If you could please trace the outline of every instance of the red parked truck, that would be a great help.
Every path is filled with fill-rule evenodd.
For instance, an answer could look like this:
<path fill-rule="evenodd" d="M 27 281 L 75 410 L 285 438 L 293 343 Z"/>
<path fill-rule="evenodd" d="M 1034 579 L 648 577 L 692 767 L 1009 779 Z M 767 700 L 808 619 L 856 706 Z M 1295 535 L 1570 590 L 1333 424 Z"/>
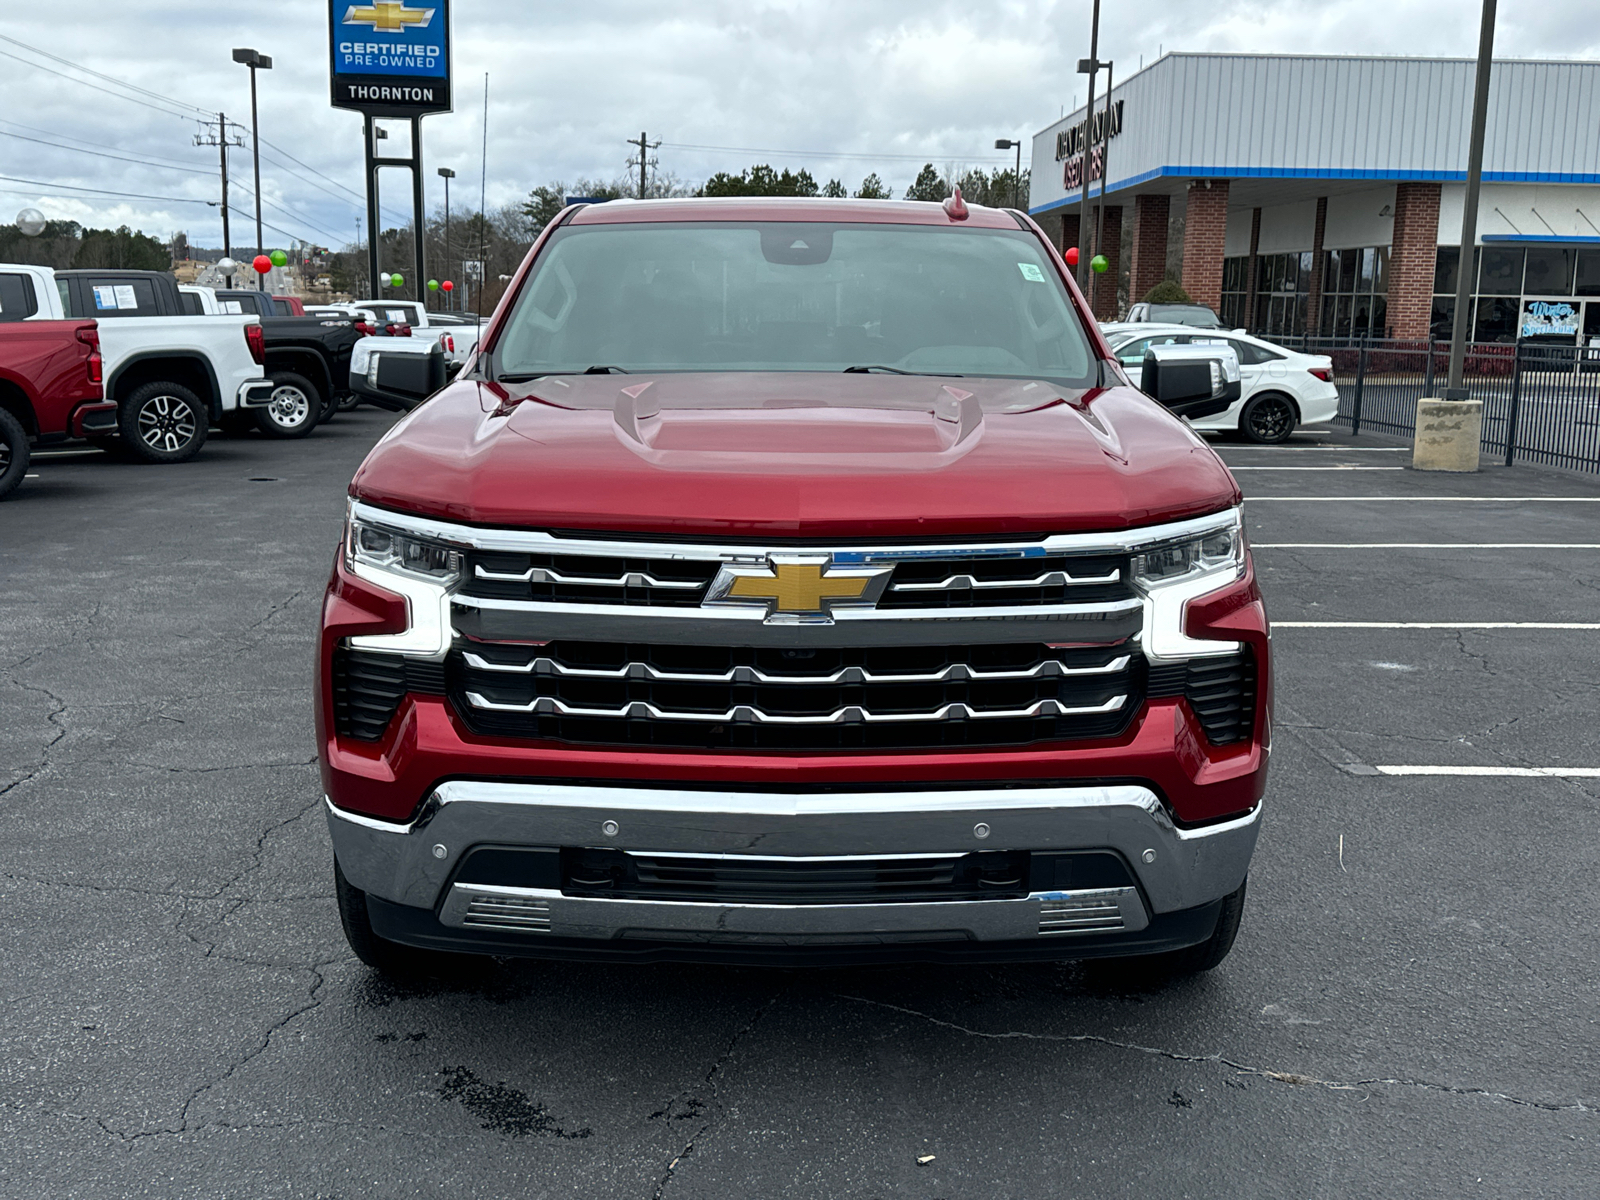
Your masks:
<path fill-rule="evenodd" d="M 324 603 L 317 692 L 317 731 L 341 915 L 352 949 L 380 970 L 440 963 L 439 951 L 603 959 L 803 962 L 1014 960 L 1134 955 L 1159 972 L 1208 970 L 1226 956 L 1238 929 L 1266 780 L 1271 708 L 1268 628 L 1230 472 L 1178 415 L 1217 412 L 1238 396 L 1238 363 L 1224 347 L 1159 347 L 1144 364 L 1144 394 L 1129 385 L 1054 249 L 1027 216 L 938 203 L 739 200 L 620 202 L 567 209 L 532 248 L 461 377 L 402 419 L 369 455 L 350 485 L 346 530 Z"/>
<path fill-rule="evenodd" d="M 6 296 L 0 286 L 0 500 L 13 491 L 25 476 L 34 442 L 44 443 L 116 432 L 117 404 L 104 401 L 103 370 L 96 320 L 29 321 L 4 319 Z"/>

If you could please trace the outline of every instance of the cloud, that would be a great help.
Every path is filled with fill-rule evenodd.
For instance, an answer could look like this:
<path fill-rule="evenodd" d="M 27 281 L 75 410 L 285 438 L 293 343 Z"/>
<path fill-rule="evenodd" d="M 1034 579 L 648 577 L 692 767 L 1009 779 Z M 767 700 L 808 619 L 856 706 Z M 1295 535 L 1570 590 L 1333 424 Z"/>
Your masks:
<path fill-rule="evenodd" d="M 452 203 L 477 205 L 483 142 L 482 83 L 489 73 L 488 204 L 511 203 L 540 182 L 620 174 L 640 129 L 668 144 L 654 153 L 662 168 L 690 181 L 761 160 L 855 183 L 872 170 L 902 191 L 922 162 L 979 165 L 997 159 L 993 139 L 1032 134 L 1082 94 L 1074 62 L 1088 53 L 1089 0 L 979 0 L 592 0 L 579 6 L 545 0 L 456 0 L 456 112 L 425 121 L 429 202 L 442 201 L 436 166 L 457 170 Z M 252 46 L 275 57 L 274 70 L 260 76 L 263 137 L 329 178 L 320 178 L 268 151 L 261 170 L 266 221 L 305 239 L 338 243 L 355 237 L 361 182 L 360 119 L 328 107 L 326 5 L 320 0 L 276 0 L 270 5 L 219 5 L 210 0 L 76 0 L 67 39 L 58 10 L 39 5 L 7 16 L 5 34 L 187 105 L 249 122 L 248 73 L 229 59 L 231 47 Z M 215 149 L 193 145 L 198 122 L 105 94 L 7 58 L 0 58 L 0 174 L 52 182 L 55 190 L 1 181 L 0 215 L 28 203 L 93 224 L 129 223 L 163 237 L 181 227 L 199 244 L 220 245 Z M 1104 7 L 1100 52 L 1123 76 L 1164 49 L 1289 53 L 1472 55 L 1476 50 L 1478 6 L 1456 0 L 1224 0 L 1203 6 L 1185 0 Z M 1496 49 L 1505 57 L 1579 57 L 1600 52 L 1600 3 L 1503 15 Z M 237 243 L 254 240 L 248 152 L 231 154 Z M 404 218 L 410 181 L 385 172 L 386 225 Z M 19 123 L 79 139 L 77 151 L 19 140 Z M 72 193 L 61 184 L 173 198 L 152 202 Z M 2 41 L 0 50 L 76 74 Z M 88 148 L 138 158 L 129 164 L 80 152 Z M 754 147 L 751 151 L 699 150 L 687 146 Z"/>

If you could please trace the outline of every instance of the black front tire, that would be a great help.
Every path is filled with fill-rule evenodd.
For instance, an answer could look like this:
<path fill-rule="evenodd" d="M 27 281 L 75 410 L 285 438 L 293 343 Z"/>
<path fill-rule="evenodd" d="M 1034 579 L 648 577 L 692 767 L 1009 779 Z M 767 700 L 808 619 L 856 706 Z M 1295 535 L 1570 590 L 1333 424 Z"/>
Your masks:
<path fill-rule="evenodd" d="M 283 439 L 294 439 L 308 436 L 317 423 L 323 404 L 322 397 L 313 384 L 302 376 L 288 372 L 273 372 L 270 376 L 273 387 L 271 399 L 266 407 L 256 410 L 256 420 L 259 429 L 268 436 Z"/>
<path fill-rule="evenodd" d="M 204 405 L 193 391 L 181 385 L 159 381 L 143 385 L 122 400 L 119 405 L 118 424 L 124 450 L 141 461 L 158 464 L 173 464 L 192 460 L 204 445 L 209 431 L 209 418 Z"/>
<path fill-rule="evenodd" d="M 1244 437 L 1251 442 L 1264 445 L 1279 444 L 1288 440 L 1298 426 L 1299 413 L 1293 401 L 1281 393 L 1265 392 L 1252 397 L 1240 411 L 1239 428 Z"/>
<path fill-rule="evenodd" d="M 1114 981 L 1144 987 L 1157 986 L 1209 971 L 1221 964 L 1231 951 L 1240 927 L 1248 883 L 1247 879 L 1236 891 L 1224 898 L 1214 930 L 1208 939 L 1194 946 L 1158 954 L 1094 960 L 1094 964 L 1102 974 Z"/>
<path fill-rule="evenodd" d="M 336 897 L 342 928 L 351 950 L 362 963 L 387 976 L 398 979 L 415 979 L 427 977 L 462 976 L 478 965 L 474 957 L 412 947 L 383 938 L 372 928 L 366 893 L 350 884 L 336 858 L 334 863 Z"/>
<path fill-rule="evenodd" d="M 0 500 L 4 499 L 19 486 L 26 474 L 31 456 L 30 442 L 26 433 L 19 421 L 8 411 L 0 408 Z"/>
<path fill-rule="evenodd" d="M 334 419 L 341 410 L 340 400 L 337 394 L 331 391 L 323 403 L 318 418 L 318 424 L 324 424 Z"/>

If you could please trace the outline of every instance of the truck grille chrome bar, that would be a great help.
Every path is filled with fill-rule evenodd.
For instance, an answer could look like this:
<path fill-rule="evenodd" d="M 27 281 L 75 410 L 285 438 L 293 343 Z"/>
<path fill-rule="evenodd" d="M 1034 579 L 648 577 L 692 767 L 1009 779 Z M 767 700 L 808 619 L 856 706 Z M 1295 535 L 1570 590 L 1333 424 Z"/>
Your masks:
<path fill-rule="evenodd" d="M 1121 578 L 1120 568 L 1105 574 L 1092 576 L 1075 576 L 1063 571 L 1052 571 L 1027 579 L 979 578 L 969 574 L 952 575 L 940 581 L 894 583 L 891 590 L 901 592 L 932 591 L 947 591 L 965 588 L 978 589 L 1000 589 L 1042 587 L 1058 587 L 1118 583 Z"/>
<path fill-rule="evenodd" d="M 1070 666 L 1057 659 L 1047 659 L 1026 670 L 982 670 L 957 662 L 930 673 L 880 673 L 852 665 L 825 675 L 774 674 L 755 667 L 739 665 L 720 673 L 666 671 L 644 662 L 632 662 L 616 668 L 576 668 L 547 657 L 538 657 L 525 664 L 499 663 L 467 650 L 462 658 L 473 669 L 510 674 L 533 674 L 580 678 L 700 683 L 754 683 L 811 686 L 870 683 L 875 684 L 936 683 L 959 681 L 1023 680 L 1056 677 L 1116 674 L 1127 668 L 1132 658 L 1127 654 L 1100 665 Z"/>
<path fill-rule="evenodd" d="M 1129 697 L 1119 694 L 1098 705 L 1068 707 L 1055 700 L 1044 699 L 1019 709 L 976 709 L 964 703 L 950 703 L 932 711 L 877 713 L 858 706 L 846 706 L 828 714 L 798 715 L 769 713 L 750 705 L 739 705 L 720 713 L 662 709 L 646 701 L 633 701 L 614 708 L 593 708 L 571 705 L 554 697 L 540 696 L 526 703 L 504 703 L 491 701 L 476 692 L 466 693 L 470 705 L 486 711 L 532 713 L 568 716 L 708 722 L 715 724 L 752 722 L 758 724 L 791 725 L 836 725 L 856 722 L 881 723 L 932 722 L 968 719 L 1014 720 L 1042 717 L 1101 715 L 1121 711 Z"/>
<path fill-rule="evenodd" d="M 702 590 L 707 586 L 704 581 L 660 579 L 646 572 L 628 571 L 617 577 L 601 577 L 566 574 L 551 568 L 533 566 L 522 572 L 502 572 L 491 570 L 480 564 L 475 564 L 475 578 L 499 582 L 532 583 L 550 583 L 583 586 L 622 588 L 631 587 L 645 587 L 671 589 Z"/>

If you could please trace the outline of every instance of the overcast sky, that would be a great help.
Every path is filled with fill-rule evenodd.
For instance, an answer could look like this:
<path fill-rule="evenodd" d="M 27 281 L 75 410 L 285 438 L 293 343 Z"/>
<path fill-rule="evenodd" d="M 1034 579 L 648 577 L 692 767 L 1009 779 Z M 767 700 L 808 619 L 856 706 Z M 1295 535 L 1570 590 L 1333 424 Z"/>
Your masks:
<path fill-rule="evenodd" d="M 1082 96 L 1074 62 L 1088 53 L 1090 0 L 589 0 L 581 4 L 523 0 L 455 0 L 456 111 L 424 121 L 430 205 L 442 201 L 436 166 L 458 171 L 452 201 L 477 204 L 482 156 L 484 74 L 489 76 L 487 196 L 490 207 L 516 200 L 538 183 L 618 175 L 630 153 L 624 139 L 649 131 L 661 169 L 689 182 L 761 161 L 841 179 L 852 188 L 874 170 L 900 194 L 923 162 L 992 166 L 995 138 L 1029 136 Z M 260 81 L 262 137 L 306 165 L 296 167 L 268 148 L 262 164 L 269 246 L 296 236 L 333 245 L 355 240 L 361 184 L 360 116 L 329 108 L 326 6 L 323 0 L 280 0 L 251 4 L 205 0 L 76 0 L 69 6 L 4 0 L 1 11 L 0 76 L 0 185 L 0 221 L 27 204 L 90 225 L 129 224 L 164 238 L 185 229 L 196 244 L 218 245 L 216 149 L 196 148 L 194 107 L 249 122 L 248 72 L 229 58 L 232 47 L 251 46 L 277 60 Z M 1164 50 L 1468 56 L 1476 53 L 1478 9 L 1470 0 L 1104 0 L 1100 51 L 1124 75 Z M 1548 6 L 1503 6 L 1495 51 L 1503 57 L 1600 58 L 1600 0 Z M 17 41 L 165 97 L 148 107 L 124 98 L 130 91 L 16 45 Z M 387 173 L 386 225 L 409 208 L 409 181 Z M 248 150 L 235 150 L 230 174 L 249 187 Z M 125 199 L 70 192 L 64 185 L 157 197 Z M 129 162 L 62 149 L 68 145 L 138 160 Z M 251 208 L 249 194 L 235 191 L 234 205 Z M 235 216 L 235 242 L 251 240 Z"/>

